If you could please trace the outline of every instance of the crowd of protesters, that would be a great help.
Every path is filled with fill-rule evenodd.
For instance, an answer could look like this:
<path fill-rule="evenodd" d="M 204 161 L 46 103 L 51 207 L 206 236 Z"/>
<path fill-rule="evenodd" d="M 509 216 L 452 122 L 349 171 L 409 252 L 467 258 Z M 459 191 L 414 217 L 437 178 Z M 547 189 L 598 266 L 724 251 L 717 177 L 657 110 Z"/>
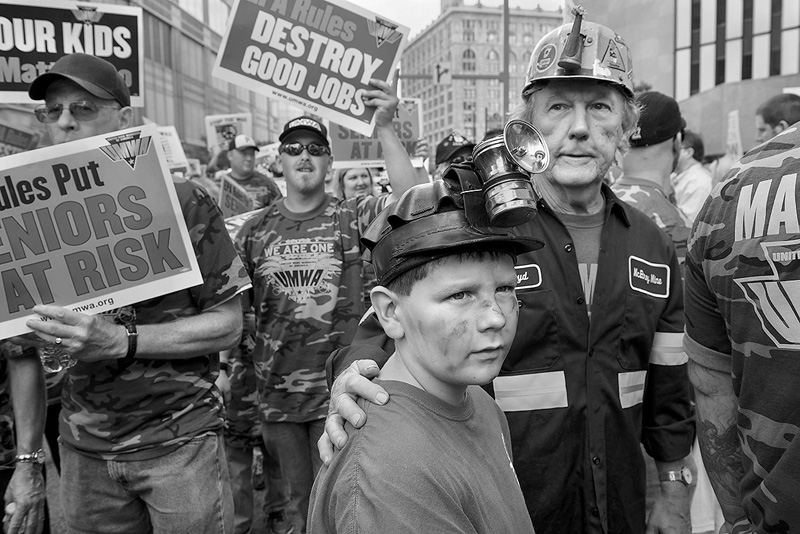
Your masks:
<path fill-rule="evenodd" d="M 50 532 L 54 502 L 45 502 L 45 462 L 60 476 L 60 511 L 69 532 L 280 534 L 314 532 L 764 533 L 800 530 L 797 502 L 800 458 L 794 384 L 800 375 L 798 172 L 800 97 L 785 94 L 765 101 L 754 118 L 760 144 L 738 161 L 707 162 L 699 126 L 685 119 L 676 100 L 657 91 L 635 91 L 631 55 L 622 37 L 575 10 L 575 20 L 546 35 L 536 46 L 513 118 L 527 122 L 544 139 L 550 165 L 497 198 L 466 186 L 484 179 L 473 157 L 504 134 L 492 131 L 478 144 L 454 131 L 436 146 L 431 175 L 411 159 L 429 160 L 428 144 L 420 138 L 409 155 L 391 123 L 399 103 L 395 86 L 374 78 L 362 101 L 375 109 L 375 137 L 381 142 L 385 168 L 334 168 L 328 129 L 316 116 L 299 116 L 286 123 L 278 140 L 278 155 L 268 168 L 256 168 L 258 144 L 248 135 L 233 135 L 206 177 L 172 177 L 203 283 L 95 316 L 39 303 L 27 334 L 0 343 L 0 490 L 5 502 L 4 533 Z M 134 127 L 129 89 L 114 65 L 91 54 L 67 54 L 29 84 L 36 115 L 55 145 Z M 251 196 L 254 212 L 232 236 L 217 204 L 221 181 L 230 179 Z M 509 227 L 492 218 L 491 208 L 510 199 L 530 214 Z M 55 355 L 74 361 L 64 370 L 46 373 L 39 359 Z M 264 490 L 264 524 L 255 523 L 254 492 Z"/>

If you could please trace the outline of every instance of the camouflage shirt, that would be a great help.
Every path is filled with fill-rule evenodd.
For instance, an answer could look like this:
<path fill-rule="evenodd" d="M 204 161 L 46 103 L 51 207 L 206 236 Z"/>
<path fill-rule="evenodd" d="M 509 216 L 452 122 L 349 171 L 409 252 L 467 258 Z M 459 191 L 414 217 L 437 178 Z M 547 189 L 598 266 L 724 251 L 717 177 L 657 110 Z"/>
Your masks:
<path fill-rule="evenodd" d="M 214 383 L 218 374 L 218 353 L 190 358 L 162 359 L 107 360 L 91 363 L 80 362 L 69 370 L 63 392 L 60 431 L 62 444 L 84 454 L 105 459 L 138 460 L 153 458 L 169 453 L 198 435 L 222 429 L 222 399 Z M 174 180 L 177 194 L 203 278 L 203 284 L 142 302 L 119 310 L 115 315 L 116 322 L 125 323 L 135 319 L 138 324 L 166 323 L 182 317 L 194 316 L 229 300 L 249 286 L 249 281 L 227 233 L 221 213 L 215 203 L 201 187 L 183 180 Z"/>
<path fill-rule="evenodd" d="M 687 241 L 691 228 L 691 223 L 686 217 L 669 199 L 660 187 L 651 181 L 623 175 L 611 186 L 612 190 L 619 198 L 645 214 L 670 236 L 675 247 L 679 262 L 682 266 L 686 255 Z"/>
<path fill-rule="evenodd" d="M 237 236 L 235 243 L 253 283 L 253 301 L 256 317 L 256 343 L 254 357 L 261 412 L 267 422 L 304 422 L 325 418 L 327 411 L 328 390 L 325 379 L 325 361 L 333 350 L 348 344 L 365 309 L 363 299 L 363 265 L 359 239 L 377 213 L 380 201 L 375 197 L 341 200 L 328 196 L 319 208 L 309 213 L 299 214 L 288 211 L 281 200 L 245 223 Z"/>
<path fill-rule="evenodd" d="M 743 507 L 756 532 L 800 532 L 800 508 L 797 504 L 800 493 L 800 391 L 800 223 L 800 181 L 800 130 L 795 126 L 748 153 L 713 190 L 695 222 L 686 263 L 686 332 L 685 345 L 688 355 L 699 364 L 731 375 L 738 404 L 738 433 L 744 475 L 739 488 Z"/>

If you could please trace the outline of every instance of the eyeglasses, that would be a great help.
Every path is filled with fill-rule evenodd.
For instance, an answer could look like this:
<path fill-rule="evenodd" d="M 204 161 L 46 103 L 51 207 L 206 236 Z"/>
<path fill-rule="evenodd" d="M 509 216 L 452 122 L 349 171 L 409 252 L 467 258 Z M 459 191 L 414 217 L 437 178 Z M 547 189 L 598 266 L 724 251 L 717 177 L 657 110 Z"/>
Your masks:
<path fill-rule="evenodd" d="M 90 121 L 95 119 L 98 115 L 101 108 L 113 108 L 120 109 L 119 107 L 111 105 L 98 105 L 89 101 L 76 101 L 68 103 L 67 107 L 73 118 L 78 121 Z M 58 122 L 63 112 L 64 104 L 50 104 L 37 107 L 34 112 L 39 121 L 46 124 Z"/>
<path fill-rule="evenodd" d="M 451 164 L 457 164 L 466 162 L 470 162 L 474 161 L 472 155 L 466 155 L 464 156 L 457 156 L 453 158 L 448 162 Z"/>
<path fill-rule="evenodd" d="M 304 150 L 308 150 L 308 153 L 312 156 L 321 156 L 326 154 L 330 155 L 330 150 L 327 146 L 313 142 L 306 145 L 297 142 L 281 145 L 279 152 L 287 154 L 291 156 L 300 156 Z"/>

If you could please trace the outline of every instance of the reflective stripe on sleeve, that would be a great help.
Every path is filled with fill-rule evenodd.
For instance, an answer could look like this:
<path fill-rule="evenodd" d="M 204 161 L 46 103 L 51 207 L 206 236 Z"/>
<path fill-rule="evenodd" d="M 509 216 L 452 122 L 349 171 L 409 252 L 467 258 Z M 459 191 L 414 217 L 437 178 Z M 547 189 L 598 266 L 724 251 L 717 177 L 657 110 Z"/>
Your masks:
<path fill-rule="evenodd" d="M 688 357 L 683 349 L 683 333 L 670 333 L 656 332 L 653 343 L 649 361 L 652 364 L 670 366 L 682 365 L 688 363 Z"/>
<path fill-rule="evenodd" d="M 644 389 L 647 371 L 637 371 L 633 372 L 623 372 L 618 375 L 618 380 L 620 404 L 623 409 L 642 403 L 643 399 Z"/>
<path fill-rule="evenodd" d="M 504 412 L 525 411 L 558 408 L 566 408 L 568 404 L 565 375 L 563 371 L 529 374 L 523 375 L 497 377 L 493 382 L 496 402 Z"/>

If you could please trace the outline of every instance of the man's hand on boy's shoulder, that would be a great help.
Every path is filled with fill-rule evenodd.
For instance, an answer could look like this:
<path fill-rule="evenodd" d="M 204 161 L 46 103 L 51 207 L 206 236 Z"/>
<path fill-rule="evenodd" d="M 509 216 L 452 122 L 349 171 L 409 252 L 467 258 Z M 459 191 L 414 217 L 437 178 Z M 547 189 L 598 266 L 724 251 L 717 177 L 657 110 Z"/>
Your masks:
<path fill-rule="evenodd" d="M 357 398 L 363 398 L 375 404 L 384 405 L 389 399 L 388 393 L 380 386 L 370 380 L 376 377 L 380 370 L 375 361 L 371 360 L 357 360 L 344 370 L 335 380 L 331 388 L 329 411 L 325 425 L 325 430 L 317 444 L 320 457 L 324 464 L 328 466 L 333 456 L 335 443 L 337 449 L 341 449 L 347 442 L 348 436 L 344 428 L 344 421 L 350 422 L 355 428 L 360 428 L 366 420 L 366 415 L 357 403 Z"/>

